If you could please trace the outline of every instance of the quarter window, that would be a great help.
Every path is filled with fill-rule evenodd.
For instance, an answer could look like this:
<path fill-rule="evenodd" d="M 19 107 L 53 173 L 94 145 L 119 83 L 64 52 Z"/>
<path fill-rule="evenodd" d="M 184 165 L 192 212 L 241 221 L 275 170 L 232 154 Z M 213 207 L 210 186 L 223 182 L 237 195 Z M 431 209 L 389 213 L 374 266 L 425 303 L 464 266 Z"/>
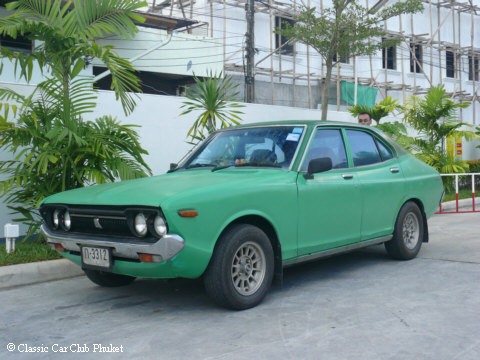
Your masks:
<path fill-rule="evenodd" d="M 378 163 L 382 161 L 374 139 L 371 135 L 363 131 L 351 130 L 346 131 L 352 154 L 353 158 L 354 166 L 363 166 Z"/>
<path fill-rule="evenodd" d="M 337 129 L 319 129 L 315 135 L 303 165 L 302 171 L 307 171 L 309 161 L 316 158 L 328 157 L 332 159 L 332 166 L 334 169 L 347 168 L 348 166 L 347 158 L 344 144 L 341 132 Z"/>
<path fill-rule="evenodd" d="M 378 149 L 380 152 L 381 157 L 384 162 L 393 158 L 393 154 L 392 153 L 383 143 L 376 139 L 375 139 Z"/>

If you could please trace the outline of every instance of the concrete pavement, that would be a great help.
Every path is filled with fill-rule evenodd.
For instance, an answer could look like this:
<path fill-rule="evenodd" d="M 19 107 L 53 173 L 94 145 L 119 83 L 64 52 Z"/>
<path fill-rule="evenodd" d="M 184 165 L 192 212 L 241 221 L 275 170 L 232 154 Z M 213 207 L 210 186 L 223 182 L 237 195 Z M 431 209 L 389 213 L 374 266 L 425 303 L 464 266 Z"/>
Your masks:
<path fill-rule="evenodd" d="M 65 259 L 59 260 L 47 261 L 25 264 L 18 264 L 10 266 L 6 266 L 0 267 L 0 289 L 32 284 L 55 280 L 57 280 L 84 275 L 83 271 L 76 265 Z M 467 211 L 472 210 L 472 199 L 463 199 L 459 201 L 459 210 Z M 442 208 L 444 212 L 448 212 L 455 211 L 456 207 L 455 201 L 450 201 L 443 204 Z M 476 203 L 477 209 L 480 209 L 480 198 L 476 198 Z"/>
<path fill-rule="evenodd" d="M 57 260 L 53 260 L 23 264 L 18 264 L 0 267 L 0 289 L 12 287 L 39 283 L 48 281 L 57 280 L 84 275 L 82 269 L 67 259 L 59 259 Z"/>
<path fill-rule="evenodd" d="M 418 258 L 403 262 L 389 259 L 381 245 L 336 257 L 286 269 L 284 287 L 273 287 L 263 303 L 256 308 L 240 312 L 229 311 L 216 307 L 205 294 L 200 280 L 140 280 L 127 287 L 111 289 L 96 287 L 85 276 L 33 285 L 0 290 L 0 358 L 25 359 L 33 358 L 184 359 L 393 359 L 478 360 L 480 354 L 480 214 L 435 215 L 429 222 L 431 241 L 423 246 Z M 29 348 L 49 351 L 41 354 L 25 353 Z M 98 353 L 99 349 L 117 351 Z"/>

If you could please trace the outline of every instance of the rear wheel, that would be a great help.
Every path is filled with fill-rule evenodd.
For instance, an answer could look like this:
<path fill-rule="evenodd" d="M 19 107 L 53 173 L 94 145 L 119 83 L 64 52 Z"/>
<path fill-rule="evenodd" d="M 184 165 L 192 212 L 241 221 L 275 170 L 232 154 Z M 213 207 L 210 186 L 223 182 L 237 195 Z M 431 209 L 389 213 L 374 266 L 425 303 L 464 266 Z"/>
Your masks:
<path fill-rule="evenodd" d="M 127 285 L 131 283 L 135 280 L 135 277 L 124 275 L 107 272 L 96 270 L 92 270 L 84 269 L 86 276 L 94 283 L 103 287 L 116 287 L 123 286 Z"/>
<path fill-rule="evenodd" d="M 402 260 L 408 260 L 416 257 L 421 247 L 424 234 L 424 227 L 422 214 L 420 209 L 415 203 L 410 201 L 404 204 L 401 209 L 397 218 L 394 231 L 393 239 L 385 243 L 386 250 L 391 257 Z"/>
<path fill-rule="evenodd" d="M 251 225 L 239 224 L 233 226 L 222 235 L 212 257 L 211 261 L 204 275 L 204 282 L 207 293 L 220 305 L 227 308 L 240 310 L 254 307 L 262 301 L 271 285 L 274 271 L 274 259 L 272 247 L 268 236 L 259 228 Z"/>

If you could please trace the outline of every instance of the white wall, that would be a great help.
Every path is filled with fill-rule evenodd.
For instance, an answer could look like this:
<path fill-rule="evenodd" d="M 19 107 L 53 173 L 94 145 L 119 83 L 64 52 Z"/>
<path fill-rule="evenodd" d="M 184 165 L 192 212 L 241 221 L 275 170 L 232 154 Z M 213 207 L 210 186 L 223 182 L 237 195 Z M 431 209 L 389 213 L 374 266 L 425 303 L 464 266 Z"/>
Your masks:
<path fill-rule="evenodd" d="M 94 118 L 106 114 L 110 114 L 120 119 L 123 123 L 141 125 L 137 130 L 141 138 L 142 145 L 149 153 L 146 159 L 154 174 L 160 174 L 168 170 L 170 162 L 177 162 L 188 152 L 191 147 L 186 141 L 186 135 L 196 117 L 195 112 L 181 117 L 182 97 L 145 94 L 141 94 L 136 108 L 130 116 L 126 117 L 111 91 L 101 91 L 98 102 L 102 106 L 91 116 Z M 290 107 L 254 104 L 246 104 L 246 107 L 240 110 L 244 112 L 242 123 L 247 123 L 280 120 L 318 120 L 321 116 L 320 110 L 312 109 L 302 109 Z M 343 112 L 329 111 L 329 119 L 337 121 L 356 121 L 347 113 Z"/>
<path fill-rule="evenodd" d="M 169 37 L 166 30 L 142 27 L 138 27 L 139 31 L 133 40 L 122 39 L 116 36 L 109 36 L 104 39 L 98 39 L 99 45 L 112 45 L 121 58 L 130 59 L 165 42 L 165 45 L 151 52 L 145 56 L 131 63 L 139 71 L 156 72 L 166 74 L 207 76 L 209 71 L 216 73 L 223 71 L 223 49 L 222 40 L 209 37 L 199 36 L 175 32 Z M 103 66 L 98 60 L 94 60 L 93 65 L 98 66 Z"/>

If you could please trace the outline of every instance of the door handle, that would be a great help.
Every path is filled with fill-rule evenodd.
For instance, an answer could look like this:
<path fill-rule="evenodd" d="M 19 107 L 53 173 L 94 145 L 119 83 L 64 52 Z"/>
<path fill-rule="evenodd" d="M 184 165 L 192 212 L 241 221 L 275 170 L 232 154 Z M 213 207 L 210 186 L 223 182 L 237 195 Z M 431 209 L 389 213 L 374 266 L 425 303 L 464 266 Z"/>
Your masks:
<path fill-rule="evenodd" d="M 391 170 L 390 171 L 393 173 L 398 173 L 400 171 L 398 167 L 393 167 L 389 169 Z"/>
<path fill-rule="evenodd" d="M 353 174 L 342 174 L 342 177 L 345 179 L 349 179 L 353 178 Z"/>

